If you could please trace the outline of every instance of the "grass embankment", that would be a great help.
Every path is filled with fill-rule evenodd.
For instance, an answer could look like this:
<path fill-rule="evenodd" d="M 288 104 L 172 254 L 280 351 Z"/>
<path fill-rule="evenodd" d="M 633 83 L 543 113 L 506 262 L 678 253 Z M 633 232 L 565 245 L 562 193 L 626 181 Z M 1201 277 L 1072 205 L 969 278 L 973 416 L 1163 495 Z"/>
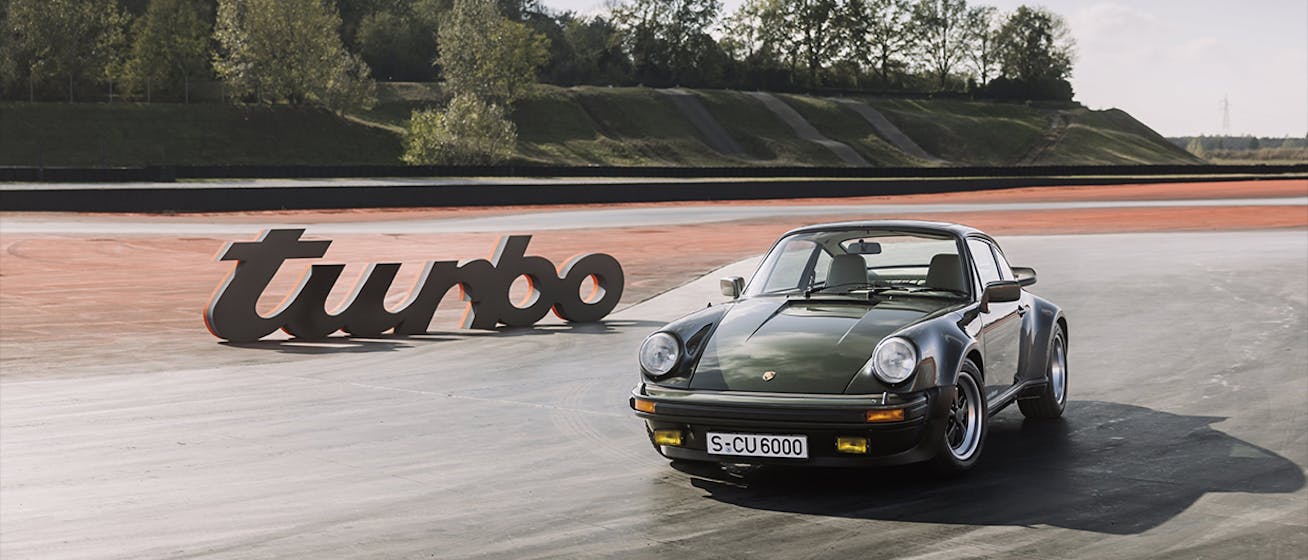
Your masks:
<path fill-rule="evenodd" d="M 402 147 L 398 134 L 345 120 L 327 111 L 285 107 L 234 106 L 221 104 L 53 103 L 0 103 L 0 165 L 93 166 L 187 165 L 314 164 L 389 164 L 398 162 Z"/>
<path fill-rule="evenodd" d="M 1197 158 L 1167 140 L 1123 111 L 1116 109 L 1097 111 L 1077 109 L 1063 113 L 1070 119 L 1065 134 L 1038 158 L 1033 163 L 1037 165 L 1083 165 L 1178 164 L 1201 163 Z"/>
<path fill-rule="evenodd" d="M 512 115 L 519 132 L 519 154 L 527 162 L 549 164 L 685 165 L 690 166 L 728 165 L 741 163 L 718 153 L 707 145 L 691 122 L 685 119 L 665 95 L 649 89 L 580 87 L 567 89 L 544 88 L 535 96 L 519 103 Z"/>
<path fill-rule="evenodd" d="M 101 104 L 0 103 L 0 165 L 85 166 L 295 164 L 399 164 L 403 128 L 413 110 L 437 106 L 444 100 L 439 88 L 429 84 L 380 84 L 378 107 L 343 118 L 326 111 L 280 106 L 235 106 L 212 103 Z M 546 165 L 617 165 L 727 166 L 746 165 L 840 166 L 840 160 L 826 147 L 804 140 L 757 99 L 737 91 L 705 90 L 693 94 L 748 155 L 747 159 L 728 156 L 714 150 L 696 127 L 665 94 L 648 88 L 542 87 L 531 97 L 518 103 L 509 115 L 518 127 L 519 141 L 512 163 Z M 871 98 L 865 99 L 925 150 L 955 165 L 1196 163 L 1200 162 L 1122 111 L 1089 111 L 1079 107 L 1047 108 L 1005 103 Z M 857 112 L 832 100 L 802 95 L 778 95 L 827 137 L 847 144 L 875 166 L 932 165 L 907 155 L 886 141 Z"/>
<path fill-rule="evenodd" d="M 841 166 L 841 161 L 828 149 L 797 137 L 789 126 L 757 100 L 740 92 L 721 90 L 703 90 L 695 92 L 700 101 L 719 123 L 757 163 L 766 165 L 821 166 Z"/>
<path fill-rule="evenodd" d="M 827 137 L 848 145 L 875 166 L 920 166 L 928 164 L 905 153 L 883 139 L 866 119 L 839 103 L 828 99 L 797 95 L 778 95 Z"/>
<path fill-rule="evenodd" d="M 1093 111 L 1077 106 L 1047 108 L 1020 104 L 950 100 L 902 100 L 875 98 L 867 101 L 927 151 L 958 165 L 1004 166 L 1009 165 L 1106 165 L 1202 163 L 1126 113 L 1116 109 Z M 1062 126 L 1056 125 L 1061 114 Z"/>
<path fill-rule="evenodd" d="M 1015 104 L 950 100 L 910 100 L 874 98 L 867 101 L 927 152 L 957 165 L 1010 165 L 1019 161 L 1029 150 L 1038 145 L 1049 125 L 1049 112 Z"/>

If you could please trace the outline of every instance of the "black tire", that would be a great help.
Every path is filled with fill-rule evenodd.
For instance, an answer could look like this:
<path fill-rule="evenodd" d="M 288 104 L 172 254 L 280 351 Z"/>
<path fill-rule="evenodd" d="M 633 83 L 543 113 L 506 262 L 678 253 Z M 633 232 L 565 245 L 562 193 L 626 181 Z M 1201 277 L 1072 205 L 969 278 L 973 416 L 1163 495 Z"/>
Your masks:
<path fill-rule="evenodd" d="M 937 442 L 937 452 L 929 465 L 938 475 L 953 476 L 961 474 L 974 466 L 982 452 L 988 425 L 988 410 L 982 389 L 980 369 L 970 360 L 966 360 L 961 366 L 950 406 L 950 415 L 946 422 L 946 427 Z"/>
<path fill-rule="evenodd" d="M 1066 406 L 1068 382 L 1066 339 L 1061 327 L 1056 326 L 1049 348 L 1046 369 L 1046 383 L 1038 398 L 1018 399 L 1018 406 L 1024 416 L 1030 419 L 1055 419 L 1061 417 Z"/>

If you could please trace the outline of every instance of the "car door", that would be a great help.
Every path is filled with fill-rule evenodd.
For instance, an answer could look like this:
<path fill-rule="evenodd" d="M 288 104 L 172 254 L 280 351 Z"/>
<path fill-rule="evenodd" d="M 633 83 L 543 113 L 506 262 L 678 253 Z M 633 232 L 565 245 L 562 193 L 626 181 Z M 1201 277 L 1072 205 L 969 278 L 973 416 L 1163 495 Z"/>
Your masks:
<path fill-rule="evenodd" d="M 1018 370 L 1021 330 L 1020 301 L 1016 302 L 990 303 L 988 312 L 980 314 L 982 324 L 981 339 L 983 350 L 987 398 L 993 398 L 1014 384 Z M 967 243 L 982 291 L 986 284 L 1004 279 L 997 262 L 993 245 L 987 240 L 980 238 L 969 238 Z"/>
<path fill-rule="evenodd" d="M 1031 308 L 1030 295 L 1023 291 L 1020 300 L 1012 303 L 1016 308 L 1018 328 L 1017 350 L 1013 359 L 1017 367 L 1017 377 L 1020 382 L 1026 380 L 1031 374 L 1027 367 L 1027 361 L 1031 359 L 1030 355 L 1031 347 L 1032 325 L 1026 316 Z M 993 247 L 1001 279 L 1006 280 L 1017 280 L 1001 247 L 996 244 Z"/>

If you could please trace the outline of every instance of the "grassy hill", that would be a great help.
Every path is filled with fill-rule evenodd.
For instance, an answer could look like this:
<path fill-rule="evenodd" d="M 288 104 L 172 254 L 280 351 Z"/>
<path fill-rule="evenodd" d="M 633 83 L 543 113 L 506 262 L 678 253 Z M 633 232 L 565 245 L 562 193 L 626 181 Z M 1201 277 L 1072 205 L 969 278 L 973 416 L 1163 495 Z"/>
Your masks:
<path fill-rule="evenodd" d="M 52 103 L 0 103 L 0 165 L 91 166 L 131 166 L 169 164 L 325 164 L 334 163 L 395 164 L 403 150 L 399 134 L 343 119 L 327 111 L 285 107 L 236 106 L 220 104 Z"/>
<path fill-rule="evenodd" d="M 0 103 L 0 165 L 95 166 L 100 165 L 197 164 L 396 164 L 402 149 L 402 130 L 412 109 L 441 104 L 439 88 L 424 84 L 381 84 L 381 104 L 368 112 L 343 117 L 324 111 L 299 108 L 202 104 Z M 827 146 L 806 140 L 755 97 L 736 91 L 695 91 L 693 98 L 748 156 L 724 156 L 665 93 L 646 88 L 545 87 L 513 109 L 511 116 L 520 131 L 515 163 L 546 165 L 666 165 L 711 166 L 756 165 L 839 166 L 842 162 Z M 855 98 L 870 105 L 926 151 L 953 165 L 997 165 L 1199 163 L 1195 158 L 1120 110 L 1092 111 L 1076 106 L 1047 108 L 1020 104 L 950 100 Z M 845 144 L 874 166 L 937 165 L 906 154 L 848 106 L 826 98 L 798 95 L 777 95 L 825 137 Z"/>
<path fill-rule="evenodd" d="M 1016 104 L 951 100 L 921 100 L 869 99 L 869 104 L 879 111 L 929 153 L 954 163 L 981 165 L 1009 165 L 1018 163 L 1025 153 L 1038 144 L 1050 121 L 1049 112 Z"/>

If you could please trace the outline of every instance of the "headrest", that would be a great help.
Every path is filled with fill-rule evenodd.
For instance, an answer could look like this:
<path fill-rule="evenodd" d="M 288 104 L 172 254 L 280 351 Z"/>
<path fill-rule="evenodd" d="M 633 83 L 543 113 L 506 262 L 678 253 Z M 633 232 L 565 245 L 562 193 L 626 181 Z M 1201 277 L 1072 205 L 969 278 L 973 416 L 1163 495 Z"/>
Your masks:
<path fill-rule="evenodd" d="M 842 254 L 834 257 L 828 274 L 827 281 L 827 286 L 858 284 L 864 284 L 868 282 L 868 275 L 865 261 L 861 255 L 855 254 Z"/>
<path fill-rule="evenodd" d="M 926 280 L 926 286 L 933 288 L 966 292 L 965 288 L 960 259 L 959 255 L 955 254 L 942 253 L 933 256 L 930 262 Z"/>

